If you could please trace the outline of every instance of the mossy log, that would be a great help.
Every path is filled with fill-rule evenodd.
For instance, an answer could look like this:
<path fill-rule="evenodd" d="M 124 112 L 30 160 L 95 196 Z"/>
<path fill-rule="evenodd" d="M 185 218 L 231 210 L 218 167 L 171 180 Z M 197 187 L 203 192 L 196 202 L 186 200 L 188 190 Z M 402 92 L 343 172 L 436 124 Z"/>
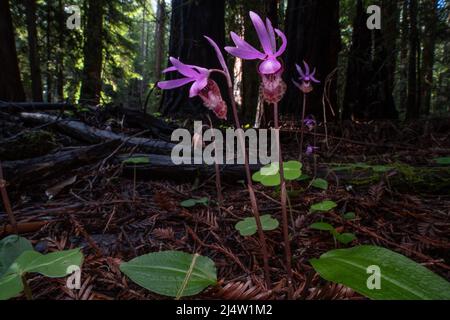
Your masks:
<path fill-rule="evenodd" d="M 393 188 L 404 191 L 415 191 L 425 193 L 431 193 L 450 194 L 450 166 L 412 166 L 398 163 L 387 166 L 370 166 L 358 167 L 351 164 L 346 166 L 342 165 L 338 168 L 332 165 L 323 164 L 318 166 L 317 176 L 340 185 L 351 185 L 355 187 L 366 187 L 378 183 L 383 180 Z M 124 164 L 124 175 L 133 177 L 135 171 L 139 179 L 160 179 L 189 181 L 196 177 L 207 178 L 215 174 L 214 166 L 189 164 L 175 165 L 169 156 L 150 154 L 134 155 L 133 158 L 140 160 L 136 163 Z M 244 166 L 237 165 L 220 165 L 223 180 L 231 182 L 245 179 Z M 130 158 L 124 155 L 117 156 L 118 161 L 123 162 Z M 255 172 L 260 169 L 261 165 L 251 165 L 251 170 Z"/>
<path fill-rule="evenodd" d="M 56 139 L 52 133 L 44 130 L 40 130 L 36 131 L 26 131 L 12 138 L 4 139 L 0 141 L 0 158 L 4 161 L 19 160 L 37 157 L 47 154 L 57 147 Z"/>

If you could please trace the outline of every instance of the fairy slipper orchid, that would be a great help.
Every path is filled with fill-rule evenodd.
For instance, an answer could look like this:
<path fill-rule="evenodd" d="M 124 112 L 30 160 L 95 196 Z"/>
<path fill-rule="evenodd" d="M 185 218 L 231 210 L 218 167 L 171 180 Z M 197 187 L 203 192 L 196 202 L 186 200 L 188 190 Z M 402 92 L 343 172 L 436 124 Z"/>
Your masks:
<path fill-rule="evenodd" d="M 172 80 L 162 81 L 157 84 L 160 89 L 167 90 L 177 88 L 193 82 L 189 94 L 190 98 L 198 96 L 202 99 L 203 103 L 208 109 L 212 110 L 219 119 L 227 119 L 227 107 L 225 102 L 223 101 L 220 90 L 216 82 L 210 78 L 211 70 L 196 66 L 184 64 L 176 58 L 170 57 L 170 61 L 173 65 L 162 72 L 164 73 L 173 72 L 177 72 L 184 76 L 183 78 Z"/>
<path fill-rule="evenodd" d="M 283 32 L 273 27 L 272 22 L 267 18 L 265 24 L 260 16 L 253 12 L 250 12 L 250 17 L 255 28 L 263 50 L 262 52 L 258 50 L 241 38 L 235 33 L 231 31 L 231 37 L 236 47 L 226 47 L 225 50 L 233 56 L 246 60 L 261 60 L 258 69 L 262 79 L 260 93 L 265 101 L 272 103 L 276 103 L 280 101 L 286 90 L 286 85 L 282 79 L 283 65 L 278 59 L 284 52 L 287 46 L 287 39 Z M 276 34 L 280 37 L 282 41 L 281 47 L 277 50 L 277 43 Z"/>
<path fill-rule="evenodd" d="M 321 82 L 315 78 L 316 69 L 314 69 L 311 73 L 309 65 L 304 61 L 303 63 L 305 68 L 303 71 L 302 67 L 296 64 L 296 68 L 300 76 L 299 79 L 302 83 L 298 83 L 294 79 L 293 82 L 303 93 L 308 93 L 312 91 L 313 89 L 311 82 L 317 83 Z"/>

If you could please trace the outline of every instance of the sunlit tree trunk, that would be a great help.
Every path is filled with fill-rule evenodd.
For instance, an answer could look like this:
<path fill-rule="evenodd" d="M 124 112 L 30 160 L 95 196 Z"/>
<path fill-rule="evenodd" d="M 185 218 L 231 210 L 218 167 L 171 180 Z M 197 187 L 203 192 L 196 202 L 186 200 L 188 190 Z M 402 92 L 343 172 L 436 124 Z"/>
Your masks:
<path fill-rule="evenodd" d="M 37 18 L 36 13 L 36 0 L 29 0 L 25 1 L 26 15 L 27 25 L 28 39 L 29 59 L 31 79 L 32 95 L 33 101 L 39 102 L 43 101 L 42 87 L 42 83 L 40 65 L 39 53 L 37 39 L 37 29 L 36 22 Z"/>
<path fill-rule="evenodd" d="M 164 0 L 158 0 L 157 3 L 156 26 L 155 37 L 155 47 L 156 45 L 155 54 L 155 76 L 156 82 L 161 79 L 161 75 L 163 58 L 164 50 L 165 34 L 166 28 L 165 29 L 166 17 L 166 9 Z"/>
<path fill-rule="evenodd" d="M 25 94 L 21 80 L 15 43 L 14 32 L 9 4 L 9 0 L 2 0 L 0 3 L 0 100 L 7 101 L 25 101 Z"/>
<path fill-rule="evenodd" d="M 102 79 L 101 79 L 103 59 L 103 28 L 104 6 L 104 0 L 88 0 L 87 22 L 87 26 L 85 31 L 86 35 L 86 41 L 84 47 L 84 66 L 82 78 L 81 93 L 80 102 L 95 105 L 99 104 L 102 86 Z"/>

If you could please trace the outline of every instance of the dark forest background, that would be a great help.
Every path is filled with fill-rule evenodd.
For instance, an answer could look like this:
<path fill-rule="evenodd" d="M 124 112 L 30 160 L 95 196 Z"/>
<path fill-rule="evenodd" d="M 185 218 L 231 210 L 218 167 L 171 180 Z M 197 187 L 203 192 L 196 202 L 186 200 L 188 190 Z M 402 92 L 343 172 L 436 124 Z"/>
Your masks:
<path fill-rule="evenodd" d="M 324 104 L 328 113 L 333 108 L 336 118 L 360 120 L 389 119 L 414 119 L 448 114 L 450 107 L 450 1 L 440 0 L 320 0 L 112 0 L 46 0 L 0 0 L 0 101 L 68 102 L 92 105 L 114 103 L 160 115 L 177 117 L 200 112 L 200 100 L 187 98 L 187 88 L 163 92 L 155 89 L 155 83 L 161 79 L 161 72 L 167 65 L 169 55 L 179 57 L 183 62 L 209 67 L 219 67 L 215 55 L 202 36 L 209 35 L 222 46 L 229 44 L 229 31 L 233 30 L 245 37 L 248 42 L 258 45 L 257 38 L 247 12 L 252 10 L 270 18 L 277 27 L 285 31 L 289 41 L 288 48 L 283 58 L 285 66 L 285 80 L 290 84 L 280 110 L 286 118 L 298 116 L 301 104 L 299 91 L 290 83 L 295 76 L 295 64 L 305 60 L 317 69 L 317 75 L 321 82 L 309 97 L 309 112 L 321 118 Z M 230 69 L 234 70 L 235 94 L 243 116 L 252 122 L 257 114 L 259 81 L 255 62 L 241 62 L 229 57 Z M 379 5 L 382 10 L 382 30 L 369 30 L 366 25 L 368 5 Z M 66 8 L 71 5 L 78 5 L 81 10 L 81 29 L 67 29 L 66 22 L 71 15 Z"/>

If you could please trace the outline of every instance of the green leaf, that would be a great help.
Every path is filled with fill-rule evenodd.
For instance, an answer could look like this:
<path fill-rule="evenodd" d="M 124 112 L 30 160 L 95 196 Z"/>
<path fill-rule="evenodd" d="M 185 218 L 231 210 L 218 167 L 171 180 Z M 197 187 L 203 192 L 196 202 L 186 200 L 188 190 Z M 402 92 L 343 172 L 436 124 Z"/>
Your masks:
<path fill-rule="evenodd" d="M 311 225 L 310 228 L 313 229 L 323 231 L 333 231 L 336 229 L 330 224 L 322 222 L 318 222 Z"/>
<path fill-rule="evenodd" d="M 315 204 L 311 206 L 310 211 L 315 212 L 327 212 L 335 208 L 337 205 L 334 201 L 328 200 L 326 200 L 319 203 Z"/>
<path fill-rule="evenodd" d="M 328 188 L 328 182 L 326 180 L 319 178 L 313 180 L 311 185 L 316 188 L 318 188 L 323 190 L 327 190 Z"/>
<path fill-rule="evenodd" d="M 149 157 L 131 157 L 133 158 L 129 158 L 123 161 L 124 164 L 131 165 L 138 165 L 149 164 L 150 162 L 150 161 Z"/>
<path fill-rule="evenodd" d="M 217 272 L 213 261 L 206 257 L 200 256 L 196 257 L 194 266 L 191 265 L 195 256 L 187 253 L 174 251 L 167 251 L 163 252 L 152 253 L 138 257 L 128 262 L 122 263 L 120 266 L 121 271 L 126 275 L 134 282 L 150 291 L 167 296 L 176 297 L 183 285 L 190 268 L 191 272 L 183 292 L 183 296 L 192 296 L 198 294 L 206 288 L 217 283 Z"/>
<path fill-rule="evenodd" d="M 344 214 L 343 217 L 345 220 L 349 221 L 354 220 L 356 219 L 356 215 L 355 212 L 348 212 Z"/>
<path fill-rule="evenodd" d="M 258 182 L 262 184 L 267 187 L 272 187 L 281 185 L 281 180 L 279 170 L 279 163 L 271 163 L 271 164 L 264 166 L 260 171 L 255 173 L 252 177 L 253 181 Z M 289 161 L 283 164 L 284 172 L 284 176 L 287 181 L 295 180 L 301 177 L 302 173 L 301 171 L 302 165 L 299 161 Z"/>
<path fill-rule="evenodd" d="M 374 165 L 373 167 L 372 165 L 372 170 L 377 173 L 384 173 L 392 170 L 395 168 L 391 167 L 382 165 Z"/>
<path fill-rule="evenodd" d="M 189 200 L 182 201 L 180 204 L 182 207 L 189 208 L 193 207 L 197 205 L 197 201 L 194 199 L 187 199 Z"/>
<path fill-rule="evenodd" d="M 80 249 L 71 250 L 56 252 L 44 255 L 36 251 L 24 251 L 11 265 L 5 274 L 0 280 L 0 300 L 8 299 L 17 296 L 23 289 L 22 276 L 27 273 L 38 273 L 48 277 L 55 278 L 63 277 L 68 275 L 68 268 L 73 265 L 80 267 L 83 259 Z"/>
<path fill-rule="evenodd" d="M 235 229 L 239 231 L 242 236 L 251 236 L 255 234 L 256 234 L 257 230 L 256 219 L 252 217 L 253 218 L 246 218 L 235 225 Z M 261 219 L 261 224 L 264 231 L 271 231 L 277 229 L 279 226 L 279 221 L 273 218 L 269 215 L 264 215 L 260 217 Z"/>
<path fill-rule="evenodd" d="M 340 234 L 336 234 L 335 236 L 337 241 L 338 241 L 343 244 L 348 244 L 357 239 L 357 237 L 352 233 L 344 233 Z"/>
<path fill-rule="evenodd" d="M 290 181 L 295 180 L 301 177 L 302 176 L 302 172 L 301 170 L 303 165 L 300 162 L 296 161 L 289 161 L 283 164 L 284 172 L 284 176 L 287 181 Z"/>
<path fill-rule="evenodd" d="M 268 187 L 272 187 L 279 186 L 281 183 L 281 179 L 279 174 L 275 174 L 277 175 L 262 176 L 262 178 L 261 182 L 264 186 Z"/>
<path fill-rule="evenodd" d="M 25 238 L 16 235 L 12 235 L 5 238 L 0 241 L 0 279 L 11 265 L 23 252 L 28 251 L 32 251 L 33 247 L 29 241 Z"/>
<path fill-rule="evenodd" d="M 201 198 L 197 200 L 196 199 L 197 204 L 208 205 L 209 201 L 210 200 L 206 197 L 202 198 Z"/>
<path fill-rule="evenodd" d="M 340 249 L 331 251 L 324 254 L 318 259 L 313 259 L 310 261 L 314 268 L 324 279 L 337 283 L 342 284 L 371 299 L 378 300 L 450 300 L 450 283 L 419 264 L 404 256 L 390 250 L 381 247 L 371 246 L 359 246 L 348 249 Z M 381 275 L 381 289 L 369 289 L 368 284 L 370 280 L 369 277 L 374 273 L 368 273 L 368 268 L 372 266 L 379 266 Z"/>
<path fill-rule="evenodd" d="M 441 158 L 436 158 L 434 159 L 435 163 L 442 165 L 450 165 L 450 157 L 439 157 Z"/>

